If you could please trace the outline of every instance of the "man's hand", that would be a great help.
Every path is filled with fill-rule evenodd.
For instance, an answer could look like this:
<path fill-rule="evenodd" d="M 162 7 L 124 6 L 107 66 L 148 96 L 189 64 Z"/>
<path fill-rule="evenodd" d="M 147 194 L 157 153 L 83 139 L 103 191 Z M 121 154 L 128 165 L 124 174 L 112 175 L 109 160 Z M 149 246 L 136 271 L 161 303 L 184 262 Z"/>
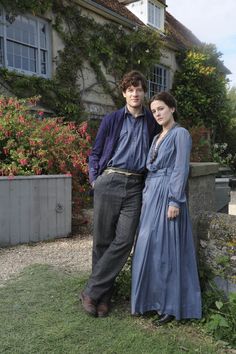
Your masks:
<path fill-rule="evenodd" d="M 168 208 L 167 215 L 168 219 L 172 219 L 176 218 L 179 214 L 180 213 L 180 209 L 177 207 L 173 206 L 169 206 Z"/>

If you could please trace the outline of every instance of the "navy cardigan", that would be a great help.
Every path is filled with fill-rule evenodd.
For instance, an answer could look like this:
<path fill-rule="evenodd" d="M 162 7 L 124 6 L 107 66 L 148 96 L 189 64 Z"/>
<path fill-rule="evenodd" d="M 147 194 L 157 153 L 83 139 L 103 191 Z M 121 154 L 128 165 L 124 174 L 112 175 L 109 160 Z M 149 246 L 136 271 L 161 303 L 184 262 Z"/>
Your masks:
<path fill-rule="evenodd" d="M 109 114 L 104 117 L 101 123 L 94 143 L 93 148 L 89 157 L 89 178 L 91 184 L 106 168 L 108 163 L 112 156 L 114 152 L 119 138 L 125 115 L 125 107 L 118 110 Z M 149 144 L 150 146 L 154 137 L 161 129 L 159 125 L 156 122 L 152 115 L 148 110 L 144 108 L 145 115 L 147 119 L 147 124 L 149 136 Z"/>

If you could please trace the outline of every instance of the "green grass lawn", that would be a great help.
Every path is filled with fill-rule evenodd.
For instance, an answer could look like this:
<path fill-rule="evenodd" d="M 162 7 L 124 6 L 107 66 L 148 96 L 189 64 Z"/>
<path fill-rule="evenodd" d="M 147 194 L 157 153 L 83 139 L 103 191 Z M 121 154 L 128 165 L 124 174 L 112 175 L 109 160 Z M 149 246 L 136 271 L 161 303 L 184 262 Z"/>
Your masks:
<path fill-rule="evenodd" d="M 157 329 L 152 323 L 152 318 L 132 317 L 129 312 L 129 306 L 123 303 L 114 304 L 110 317 L 100 319 L 91 317 L 84 313 L 78 295 L 85 284 L 85 277 L 67 274 L 47 266 L 36 265 L 27 268 L 16 278 L 8 282 L 0 288 L 0 353 L 19 354 L 46 354 L 50 353 L 61 354 L 91 353 L 96 354 L 102 353 L 109 354 L 139 354 L 200 353 L 209 354 L 224 353 L 223 349 L 200 331 L 195 323 L 179 324 L 175 322 Z"/>

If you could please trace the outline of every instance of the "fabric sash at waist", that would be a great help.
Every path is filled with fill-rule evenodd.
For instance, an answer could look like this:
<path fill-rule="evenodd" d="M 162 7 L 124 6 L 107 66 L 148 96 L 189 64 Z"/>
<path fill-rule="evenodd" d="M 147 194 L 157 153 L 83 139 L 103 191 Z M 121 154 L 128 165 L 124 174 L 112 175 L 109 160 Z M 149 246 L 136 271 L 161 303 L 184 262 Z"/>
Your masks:
<path fill-rule="evenodd" d="M 170 176 L 173 171 L 173 169 L 171 168 L 162 168 L 164 169 L 160 169 L 155 171 L 149 171 L 147 177 L 147 179 L 150 178 L 158 177 L 163 176 Z"/>

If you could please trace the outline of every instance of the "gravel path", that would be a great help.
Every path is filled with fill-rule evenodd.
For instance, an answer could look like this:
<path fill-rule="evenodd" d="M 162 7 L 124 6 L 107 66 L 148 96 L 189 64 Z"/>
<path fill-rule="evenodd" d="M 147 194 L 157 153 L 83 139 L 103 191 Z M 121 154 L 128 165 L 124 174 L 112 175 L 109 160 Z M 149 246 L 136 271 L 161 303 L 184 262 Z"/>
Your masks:
<path fill-rule="evenodd" d="M 84 236 L 75 235 L 70 238 L 64 238 L 49 242 L 42 242 L 30 245 L 20 245 L 8 248 L 0 248 L 0 285 L 4 284 L 4 282 L 20 272 L 24 267 L 35 264 L 45 264 L 52 265 L 61 269 L 72 272 L 76 271 L 85 273 L 90 271 L 91 267 L 91 259 L 92 239 L 91 235 L 82 235 Z"/>

